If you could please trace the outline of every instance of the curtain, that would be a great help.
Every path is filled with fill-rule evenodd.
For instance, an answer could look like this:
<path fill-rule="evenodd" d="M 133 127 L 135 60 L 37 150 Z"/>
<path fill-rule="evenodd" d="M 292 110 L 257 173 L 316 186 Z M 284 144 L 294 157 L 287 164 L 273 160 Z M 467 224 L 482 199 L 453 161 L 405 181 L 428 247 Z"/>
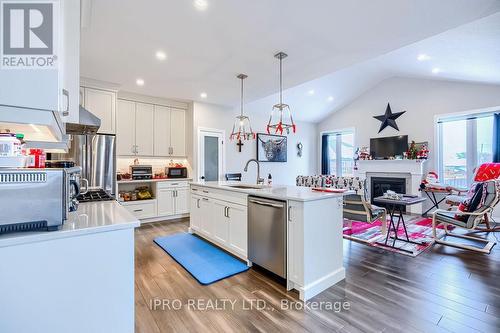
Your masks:
<path fill-rule="evenodd" d="M 496 162 L 496 163 L 500 162 L 500 113 L 495 113 L 493 117 L 494 117 L 493 128 L 493 146 L 492 144 L 493 150 L 493 161 L 491 162 Z"/>
<path fill-rule="evenodd" d="M 322 148 L 321 165 L 321 169 L 322 175 L 328 175 L 330 170 L 328 148 L 328 141 L 329 135 L 326 134 L 322 136 L 322 145 L 321 150 Z"/>

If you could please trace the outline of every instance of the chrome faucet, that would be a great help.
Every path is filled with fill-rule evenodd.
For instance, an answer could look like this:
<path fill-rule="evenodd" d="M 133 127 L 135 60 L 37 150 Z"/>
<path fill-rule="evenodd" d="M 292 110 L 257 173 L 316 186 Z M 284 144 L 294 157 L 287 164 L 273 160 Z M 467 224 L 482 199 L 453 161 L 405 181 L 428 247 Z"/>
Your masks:
<path fill-rule="evenodd" d="M 260 177 L 260 162 L 255 159 L 252 159 L 248 160 L 244 169 L 244 172 L 248 172 L 248 167 L 251 161 L 255 162 L 257 165 L 257 184 L 260 185 L 264 184 L 264 179 Z"/>

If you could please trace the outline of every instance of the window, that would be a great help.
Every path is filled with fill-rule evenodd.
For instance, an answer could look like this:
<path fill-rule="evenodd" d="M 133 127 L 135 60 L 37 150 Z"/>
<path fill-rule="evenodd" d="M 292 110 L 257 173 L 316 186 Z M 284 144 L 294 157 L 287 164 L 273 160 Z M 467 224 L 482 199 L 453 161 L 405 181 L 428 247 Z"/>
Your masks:
<path fill-rule="evenodd" d="M 481 164 L 487 162 L 492 162 L 493 158 L 493 113 L 450 118 L 443 118 L 438 121 L 438 134 L 439 138 L 438 157 L 438 161 L 440 178 L 444 184 L 457 187 L 468 187 L 473 178 L 475 168 Z"/>
<path fill-rule="evenodd" d="M 325 174 L 339 176 L 353 176 L 354 156 L 354 131 L 341 131 L 339 132 L 324 133 L 322 136 L 322 174 Z"/>

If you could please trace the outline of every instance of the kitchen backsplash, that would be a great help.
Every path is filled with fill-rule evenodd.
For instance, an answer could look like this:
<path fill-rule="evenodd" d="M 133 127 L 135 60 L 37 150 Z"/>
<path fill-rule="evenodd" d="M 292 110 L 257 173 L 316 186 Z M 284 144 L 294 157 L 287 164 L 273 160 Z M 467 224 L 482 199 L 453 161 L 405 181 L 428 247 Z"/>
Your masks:
<path fill-rule="evenodd" d="M 180 158 L 174 158 L 170 159 L 166 158 L 138 158 L 139 164 L 146 165 L 152 165 L 153 173 L 165 172 L 165 167 L 167 167 L 170 162 L 179 163 L 188 168 L 188 175 L 191 176 L 192 174 L 192 169 L 190 165 L 186 159 Z M 128 173 L 130 165 L 133 165 L 135 158 L 131 158 L 117 157 L 117 172 L 122 173 Z"/>

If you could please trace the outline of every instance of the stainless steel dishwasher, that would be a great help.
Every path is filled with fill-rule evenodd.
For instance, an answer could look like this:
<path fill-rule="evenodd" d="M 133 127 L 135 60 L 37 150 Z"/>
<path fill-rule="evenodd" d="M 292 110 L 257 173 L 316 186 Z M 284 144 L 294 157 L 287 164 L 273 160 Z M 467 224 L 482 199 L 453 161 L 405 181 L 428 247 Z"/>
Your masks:
<path fill-rule="evenodd" d="M 287 232 L 286 225 L 286 202 L 253 196 L 249 196 L 248 201 L 248 259 L 252 262 L 276 274 L 281 277 L 286 278 L 286 236 Z"/>

